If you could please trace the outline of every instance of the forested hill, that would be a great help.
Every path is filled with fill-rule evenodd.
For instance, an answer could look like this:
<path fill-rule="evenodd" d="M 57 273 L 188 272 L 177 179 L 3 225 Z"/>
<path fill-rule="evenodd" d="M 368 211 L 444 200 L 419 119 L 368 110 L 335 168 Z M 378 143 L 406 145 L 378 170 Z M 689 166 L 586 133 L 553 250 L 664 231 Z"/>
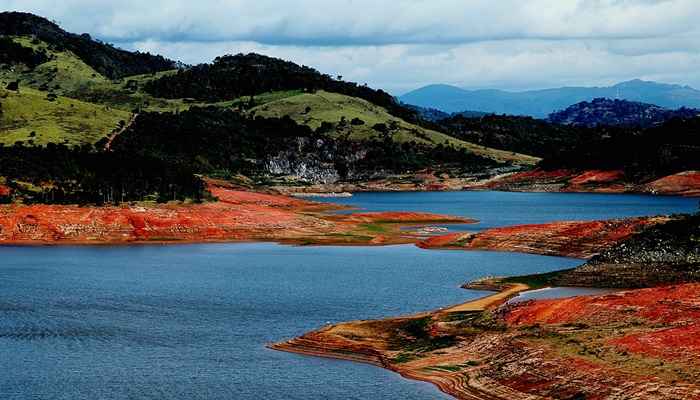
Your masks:
<path fill-rule="evenodd" d="M 0 202 L 103 203 L 155 200 L 159 201 L 207 199 L 201 177 L 215 177 L 255 185 L 305 185 L 317 183 L 354 182 L 398 176 L 410 183 L 415 174 L 434 169 L 447 176 L 479 175 L 493 168 L 521 168 L 539 161 L 534 157 L 475 145 L 419 125 L 433 126 L 385 92 L 349 82 L 291 62 L 255 54 L 221 56 L 213 62 L 179 70 L 174 63 L 162 57 L 124 51 L 82 35 L 70 34 L 44 18 L 22 13 L 0 13 Z"/>
<path fill-rule="evenodd" d="M 533 167 L 542 158 L 541 168 L 623 169 L 636 176 L 652 176 L 700 168 L 698 133 L 700 119 L 673 120 L 655 128 L 563 125 L 526 117 L 470 114 L 429 121 L 446 115 L 439 112 L 408 108 L 386 92 L 343 80 L 294 63 L 257 54 L 222 55 L 211 63 L 180 69 L 163 57 L 120 50 L 84 36 L 68 33 L 46 19 L 23 13 L 0 13 L 0 179 L 1 201 L 96 203 L 127 201 L 205 199 L 200 176 L 242 180 L 251 185 L 299 186 L 390 181 L 406 186 L 433 176 L 460 182 Z"/>
<path fill-rule="evenodd" d="M 602 128 L 595 130 L 582 127 L 553 124 L 544 120 L 529 117 L 502 115 L 486 115 L 479 117 L 471 117 L 458 114 L 449 117 L 435 122 L 441 129 L 452 136 L 462 140 L 494 148 L 513 151 L 540 157 L 550 157 L 575 146 L 580 142 L 608 134 L 608 130 L 616 128 Z"/>
<path fill-rule="evenodd" d="M 577 170 L 623 170 L 629 178 L 639 182 L 684 171 L 700 170 L 700 117 L 689 119 L 673 119 L 660 126 L 644 129 L 621 129 L 580 142 L 571 148 L 546 158 L 540 163 L 540 167 L 551 170 L 563 168 Z"/>
<path fill-rule="evenodd" d="M 67 32 L 62 29 L 56 24 L 44 18 L 29 13 L 11 12 L 0 12 L 0 35 L 14 36 L 25 35 L 30 35 L 53 46 L 59 51 L 67 50 L 71 51 L 87 64 L 101 74 L 109 78 L 114 79 L 132 75 L 151 73 L 175 68 L 175 63 L 161 56 L 137 52 L 131 52 L 119 49 L 111 45 L 94 40 L 87 34 L 80 35 Z"/>
<path fill-rule="evenodd" d="M 550 114 L 548 120 L 554 123 L 559 124 L 593 127 L 604 125 L 614 125 L 648 127 L 659 125 L 673 118 L 680 118 L 685 119 L 700 116 L 700 110 L 684 107 L 674 110 L 664 108 L 652 104 L 614 99 L 598 98 L 588 102 L 583 102 L 572 105 L 563 110 Z"/>
<path fill-rule="evenodd" d="M 411 122 L 417 122 L 419 118 L 416 112 L 399 104 L 394 97 L 382 90 L 376 90 L 364 85 L 343 81 L 341 76 L 336 78 L 321 73 L 312 68 L 298 65 L 292 62 L 257 54 L 246 54 L 228 55 L 216 58 L 211 64 L 201 64 L 149 82 L 145 85 L 145 90 L 154 96 L 168 99 L 189 98 L 200 101 L 216 102 L 242 96 L 246 96 L 275 91 L 300 90 L 311 92 L 318 90 L 323 90 L 361 98 L 386 109 L 393 115 Z"/>

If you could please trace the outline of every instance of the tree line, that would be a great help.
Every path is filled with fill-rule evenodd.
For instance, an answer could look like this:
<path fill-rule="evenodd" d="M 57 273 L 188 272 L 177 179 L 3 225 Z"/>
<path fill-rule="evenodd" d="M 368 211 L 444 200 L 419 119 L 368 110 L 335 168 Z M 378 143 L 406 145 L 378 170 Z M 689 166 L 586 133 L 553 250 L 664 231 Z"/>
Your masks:
<path fill-rule="evenodd" d="M 110 144 L 110 151 L 104 150 L 106 138 L 93 145 L 72 148 L 62 145 L 50 144 L 44 147 L 15 145 L 0 147 L 0 170 L 16 194 L 28 202 L 98 204 L 148 200 L 165 201 L 190 199 L 198 202 L 208 197 L 200 176 L 227 176 L 239 173 L 263 180 L 268 177 L 265 163 L 278 157 L 296 158 L 311 163 L 330 165 L 342 179 L 367 177 L 379 172 L 394 172 L 401 173 L 442 166 L 471 171 L 494 165 L 493 161 L 448 144 L 429 145 L 420 143 L 395 141 L 390 128 L 378 129 L 376 136 L 362 141 L 352 141 L 346 138 L 334 138 L 332 133 L 320 128 L 315 131 L 288 118 L 269 118 L 253 117 L 230 110 L 214 107 L 194 108 L 180 113 L 144 113 Z"/>

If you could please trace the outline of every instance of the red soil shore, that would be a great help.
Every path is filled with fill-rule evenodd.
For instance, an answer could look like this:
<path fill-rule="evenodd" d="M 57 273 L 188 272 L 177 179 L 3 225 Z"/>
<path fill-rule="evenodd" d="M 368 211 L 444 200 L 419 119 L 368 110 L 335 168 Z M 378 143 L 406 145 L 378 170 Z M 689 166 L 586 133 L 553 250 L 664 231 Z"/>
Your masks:
<path fill-rule="evenodd" d="M 591 296 L 568 299 L 537 301 L 505 306 L 481 315 L 476 307 L 472 312 L 444 310 L 412 316 L 375 321 L 357 321 L 330 326 L 272 347 L 284 351 L 365 362 L 395 371 L 406 377 L 435 383 L 442 391 L 461 399 L 528 399 L 551 398 L 620 399 L 700 399 L 700 340 L 697 335 L 700 318 L 700 283 L 630 291 L 602 296 Z M 415 321 L 425 321 L 429 321 L 424 331 L 430 336 L 413 336 L 417 325 Z M 439 340 L 452 336 L 453 343 Z M 472 309 L 467 302 L 462 309 Z"/>
<path fill-rule="evenodd" d="M 220 202 L 200 204 L 88 207 L 53 205 L 10 205 L 0 207 L 0 243 L 11 244 L 41 243 L 118 243 L 179 240 L 184 241 L 246 240 L 276 237 L 281 230 L 289 234 L 303 233 L 308 230 L 322 231 L 333 228 L 333 223 L 301 214 L 297 211 L 312 204 L 284 197 L 229 189 L 211 185 L 212 194 L 221 198 Z"/>
<path fill-rule="evenodd" d="M 690 283 L 680 285 L 636 290 L 595 297 L 579 297 L 561 300 L 543 300 L 512 309 L 505 314 L 504 319 L 510 326 L 515 327 L 540 324 L 547 325 L 562 325 L 581 324 L 601 327 L 605 326 L 618 327 L 628 324 L 632 327 L 607 340 L 605 344 L 636 355 L 680 363 L 695 368 L 700 367 L 700 283 Z"/>
<path fill-rule="evenodd" d="M 651 182 L 632 182 L 626 179 L 622 170 L 599 170 L 577 171 L 563 169 L 548 171 L 536 169 L 535 170 L 512 174 L 483 182 L 478 182 L 466 185 L 465 189 L 475 190 L 483 189 L 515 191 L 556 192 L 585 192 L 608 193 L 644 193 L 666 195 L 700 196 L 700 171 L 687 171 L 663 177 Z"/>
<path fill-rule="evenodd" d="M 363 244 L 412 243 L 418 239 L 401 233 L 397 226 L 404 224 L 425 224 L 447 222 L 467 223 L 471 220 L 424 213 L 369 213 L 342 215 L 335 215 L 324 212 L 337 207 L 328 204 L 312 202 L 276 194 L 247 191 L 228 186 L 224 183 L 209 181 L 209 190 L 220 201 L 200 204 L 153 204 L 95 207 L 55 205 L 20 205 L 16 204 L 0 206 L 0 244 L 111 244 L 145 242 L 190 242 L 263 240 L 329 244 Z M 380 224 L 382 235 L 362 229 L 366 224 Z"/>
<path fill-rule="evenodd" d="M 700 322 L 700 283 L 690 283 L 681 285 L 635 290 L 610 294 L 596 297 L 585 296 L 559 300 L 541 300 L 509 311 L 504 318 L 511 326 L 539 324 L 567 324 L 576 323 L 605 324 L 622 321 L 621 318 L 629 321 L 642 320 L 650 323 L 671 324 Z"/>
<path fill-rule="evenodd" d="M 7 196 L 9 196 L 11 193 L 11 189 L 8 187 L 1 184 L 0 185 L 0 197 Z"/>
<path fill-rule="evenodd" d="M 539 224 L 522 225 L 490 229 L 475 234 L 467 233 L 457 233 L 429 238 L 419 243 L 420 248 L 442 248 L 484 250 L 492 250 L 563 256 L 578 258 L 589 258 L 610 246 L 628 238 L 648 226 L 668 220 L 664 217 L 645 217 L 628 219 L 603 221 L 570 221 Z"/>
<path fill-rule="evenodd" d="M 593 297 L 531 302 L 489 311 L 497 304 L 481 301 L 461 307 L 382 321 L 361 321 L 331 326 L 274 347 L 281 350 L 367 362 L 399 372 L 406 377 L 435 383 L 441 390 L 463 399 L 504 399 L 567 398 L 584 395 L 586 399 L 700 399 L 700 284 L 686 284 Z M 420 237 L 399 229 L 405 225 L 474 221 L 422 213 L 363 213 L 343 215 L 325 213 L 331 206 L 273 194 L 246 191 L 210 181 L 210 190 L 220 201 L 211 203 L 90 207 L 34 205 L 0 205 L 0 244 L 84 244 L 187 241 L 191 242 L 262 240 L 326 244 L 362 244 L 417 243 Z M 421 247 L 502 250 L 587 257 L 663 218 L 641 218 L 629 220 L 584 222 L 564 222 L 493 229 L 474 235 L 457 234 L 424 239 Z M 406 324 L 427 317 L 426 337 L 413 337 Z M 443 346 L 433 350 L 434 343 L 448 343 Z M 446 336 L 455 342 L 441 342 Z"/>
<path fill-rule="evenodd" d="M 700 171 L 688 171 L 681 173 L 668 176 L 654 181 L 646 185 L 650 192 L 654 193 L 680 195 L 685 196 L 700 196 Z"/>

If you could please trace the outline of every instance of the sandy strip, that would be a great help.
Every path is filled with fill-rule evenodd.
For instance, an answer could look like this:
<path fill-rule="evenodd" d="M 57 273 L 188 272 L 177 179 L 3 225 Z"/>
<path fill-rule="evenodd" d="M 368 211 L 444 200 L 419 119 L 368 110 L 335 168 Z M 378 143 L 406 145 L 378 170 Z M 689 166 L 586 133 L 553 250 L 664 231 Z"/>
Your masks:
<path fill-rule="evenodd" d="M 495 294 L 481 298 L 465 303 L 443 310 L 443 312 L 459 312 L 482 311 L 499 305 L 521 292 L 528 290 L 530 286 L 520 283 L 516 283 Z"/>

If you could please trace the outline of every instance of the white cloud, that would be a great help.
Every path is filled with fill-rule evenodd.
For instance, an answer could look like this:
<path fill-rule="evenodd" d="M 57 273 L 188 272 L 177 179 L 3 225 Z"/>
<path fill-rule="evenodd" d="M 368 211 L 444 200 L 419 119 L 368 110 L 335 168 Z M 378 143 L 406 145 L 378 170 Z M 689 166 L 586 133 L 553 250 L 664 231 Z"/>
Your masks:
<path fill-rule="evenodd" d="M 253 41 L 272 44 L 360 44 L 367 45 L 409 43 L 429 44 L 516 38 L 611 38 L 652 37 L 696 31 L 700 10 L 696 0 L 647 1 L 643 0 L 387 0 L 302 0 L 282 2 L 278 0 L 254 0 L 163 1 L 124 0 L 118 1 L 63 0 L 58 4 L 52 0 L 6 0 L 9 9 L 23 9 L 53 16 L 70 28 L 92 32 L 113 40 L 142 40 L 156 37 L 162 40 L 180 40 L 184 38 L 203 40 Z"/>
<path fill-rule="evenodd" d="M 531 88 L 566 84 L 577 85 L 607 84 L 618 80 L 636 78 L 657 79 L 700 86 L 700 10 L 697 0 L 397 0 L 302 0 L 282 2 L 278 0 L 120 1 L 63 0 L 60 4 L 49 0 L 0 0 L 4 8 L 26 10 L 58 20 L 68 31 L 83 32 L 133 48 L 149 50 L 191 63 L 203 62 L 225 53 L 256 51 L 313 66 L 325 72 L 390 90 L 398 93 L 425 84 L 440 82 L 472 87 Z"/>

